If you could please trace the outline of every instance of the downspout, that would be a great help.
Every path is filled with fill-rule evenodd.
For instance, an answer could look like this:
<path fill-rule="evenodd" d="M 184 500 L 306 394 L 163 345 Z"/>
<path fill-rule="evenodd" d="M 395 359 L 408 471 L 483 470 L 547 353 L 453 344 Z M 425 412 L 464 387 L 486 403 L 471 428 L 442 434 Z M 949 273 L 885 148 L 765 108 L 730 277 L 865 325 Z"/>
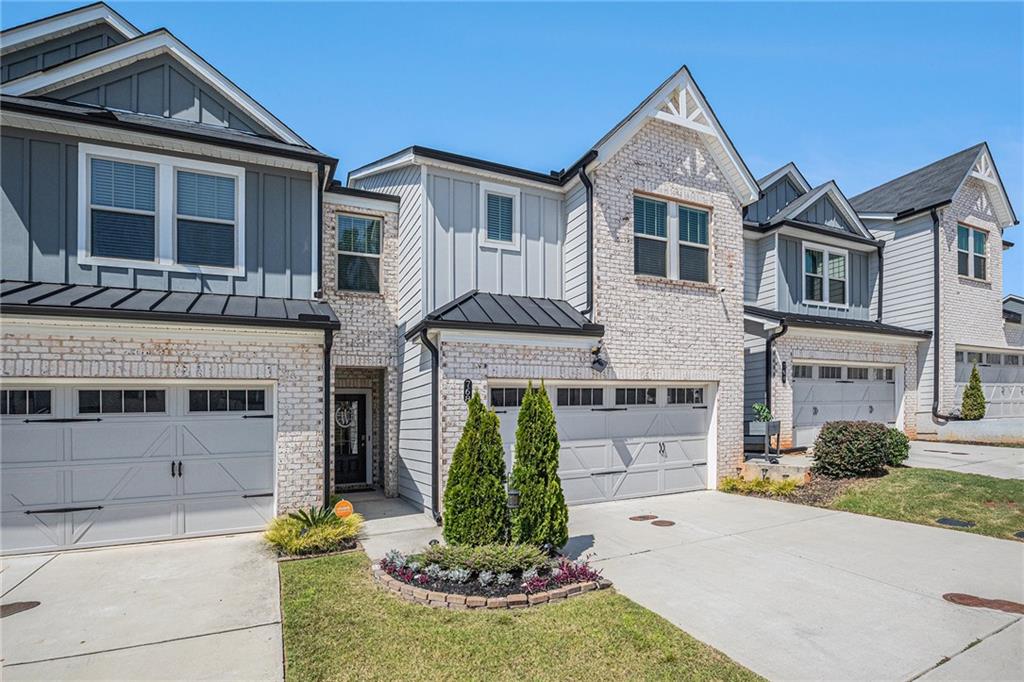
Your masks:
<path fill-rule="evenodd" d="M 323 298 L 323 202 L 324 173 L 325 165 L 321 161 L 317 166 L 317 265 L 317 273 L 316 298 Z"/>
<path fill-rule="evenodd" d="M 884 282 L 884 251 L 885 241 L 879 241 L 877 245 L 878 255 L 878 288 L 877 311 L 877 316 L 876 321 L 880 323 L 883 321 L 883 304 Z"/>
<path fill-rule="evenodd" d="M 771 384 L 772 372 L 772 350 L 775 341 L 787 333 L 788 329 L 788 324 L 783 320 L 781 324 L 781 329 L 768 337 L 765 343 L 765 358 L 766 362 L 765 377 L 765 389 L 766 393 L 765 400 L 765 405 L 770 413 L 772 405 L 772 388 Z"/>
<path fill-rule="evenodd" d="M 579 167 L 578 176 L 586 191 L 586 235 L 587 270 L 586 281 L 586 306 L 580 313 L 589 319 L 593 311 L 593 203 L 594 195 L 592 182 L 586 172 L 586 162 Z"/>
<path fill-rule="evenodd" d="M 325 508 L 329 505 L 331 497 L 331 438 L 333 415 L 331 395 L 331 376 L 332 372 L 331 359 L 331 351 L 333 343 L 333 329 L 325 329 L 324 334 L 324 391 L 323 395 L 324 403 L 324 453 L 323 457 L 324 471 L 324 489 L 323 504 Z"/>
<path fill-rule="evenodd" d="M 933 391 L 932 414 L 933 418 L 939 421 L 947 422 L 953 417 L 939 413 L 939 400 L 940 370 L 939 365 L 940 349 L 940 222 L 937 208 L 932 208 L 930 212 L 933 224 L 934 239 L 933 258 L 933 327 L 932 331 L 933 351 Z"/>
<path fill-rule="evenodd" d="M 419 341 L 429 350 L 431 358 L 431 510 L 434 521 L 439 525 L 441 525 L 439 459 L 440 454 L 439 413 L 439 355 L 438 348 L 429 340 L 427 328 L 420 330 Z"/>

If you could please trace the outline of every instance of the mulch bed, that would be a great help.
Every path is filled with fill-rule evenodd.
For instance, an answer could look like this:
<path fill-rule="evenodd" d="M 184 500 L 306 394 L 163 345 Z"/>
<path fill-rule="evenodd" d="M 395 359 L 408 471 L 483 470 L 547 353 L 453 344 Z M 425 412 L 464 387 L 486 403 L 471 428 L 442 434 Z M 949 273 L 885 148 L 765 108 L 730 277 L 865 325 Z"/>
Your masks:
<path fill-rule="evenodd" d="M 362 551 L 362 545 L 357 541 L 354 540 L 350 541 L 345 541 L 339 545 L 338 549 L 329 552 L 292 555 L 283 554 L 275 552 L 276 556 L 278 562 L 282 562 L 307 559 L 320 558 L 350 553 L 354 551 Z"/>
<path fill-rule="evenodd" d="M 755 492 L 739 493 L 749 496 L 827 508 L 835 500 L 850 488 L 862 483 L 865 479 L 832 479 L 825 477 L 812 475 L 808 482 L 796 488 L 791 494 L 784 496 L 773 496 L 763 493 Z"/>
<path fill-rule="evenodd" d="M 521 581 L 517 579 L 510 586 L 500 586 L 494 583 L 484 587 L 475 579 L 462 583 L 457 583 L 440 580 L 433 580 L 427 583 L 409 582 L 395 578 L 406 585 L 430 591 L 469 596 L 498 597 L 503 597 L 522 592 Z"/>

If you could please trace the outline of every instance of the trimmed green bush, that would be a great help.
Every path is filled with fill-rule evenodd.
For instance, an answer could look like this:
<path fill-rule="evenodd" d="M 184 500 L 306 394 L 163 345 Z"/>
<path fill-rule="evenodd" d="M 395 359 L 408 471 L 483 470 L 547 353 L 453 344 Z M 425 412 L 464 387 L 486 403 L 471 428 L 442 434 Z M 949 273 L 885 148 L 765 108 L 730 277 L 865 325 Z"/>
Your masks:
<path fill-rule="evenodd" d="M 909 439 L 903 432 L 898 429 L 889 427 L 887 431 L 886 460 L 885 463 L 888 466 L 899 466 L 908 458 L 910 446 Z"/>
<path fill-rule="evenodd" d="M 493 544 L 480 546 L 438 545 L 429 547 L 421 554 L 410 558 L 424 565 L 437 564 L 443 569 L 467 569 L 476 573 L 487 571 L 497 574 L 537 569 L 547 563 L 548 557 L 535 546 L 529 545 L 514 545 Z"/>
<path fill-rule="evenodd" d="M 477 392 L 468 403 L 468 416 L 453 456 L 444 495 L 443 536 L 447 543 L 453 545 L 483 545 L 503 542 L 507 540 L 509 521 L 505 476 L 504 451 L 499 429 L 500 423 L 496 414 L 485 407 Z"/>
<path fill-rule="evenodd" d="M 719 489 L 724 492 L 733 492 L 743 494 L 761 494 L 773 497 L 786 497 L 792 495 L 801 484 L 797 479 L 785 479 L 781 480 L 761 479 L 747 480 L 736 477 L 727 477 L 720 482 Z"/>
<path fill-rule="evenodd" d="M 538 390 L 530 382 L 519 411 L 516 434 L 515 457 L 511 482 L 512 487 L 519 492 L 519 505 L 512 515 L 512 537 L 514 542 L 539 546 L 548 543 L 555 547 L 562 547 L 568 540 L 568 511 L 558 472 L 560 447 L 554 413 L 543 382 Z"/>
<path fill-rule="evenodd" d="M 889 436 L 887 426 L 876 422 L 858 421 L 833 421 L 823 425 L 815 442 L 812 472 L 831 478 L 847 478 L 878 475 L 884 472 L 884 467 L 888 460 Z"/>
<path fill-rule="evenodd" d="M 972 368 L 972 370 L 968 384 L 963 393 L 960 415 L 965 420 L 980 420 L 985 416 L 986 410 L 986 403 L 976 363 Z"/>
<path fill-rule="evenodd" d="M 353 514 L 343 519 L 334 516 L 332 511 L 331 518 L 321 517 L 314 525 L 309 525 L 296 515 L 280 516 L 272 520 L 264 534 L 265 539 L 280 555 L 299 556 L 326 553 L 350 548 L 358 535 L 364 518 L 358 514 Z"/>

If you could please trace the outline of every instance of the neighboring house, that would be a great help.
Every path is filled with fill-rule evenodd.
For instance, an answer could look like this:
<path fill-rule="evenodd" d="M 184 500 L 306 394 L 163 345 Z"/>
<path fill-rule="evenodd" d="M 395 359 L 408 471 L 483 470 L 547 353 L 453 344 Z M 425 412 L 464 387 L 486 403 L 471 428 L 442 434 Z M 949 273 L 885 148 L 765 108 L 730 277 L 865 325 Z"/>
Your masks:
<path fill-rule="evenodd" d="M 477 390 L 498 414 L 511 465 L 517 413 L 526 383 L 543 381 L 555 407 L 562 443 L 560 470 L 567 499 L 572 504 L 715 487 L 718 477 L 735 474 L 742 464 L 743 206 L 756 201 L 759 189 L 685 66 L 675 73 L 568 170 L 544 174 L 421 147 L 408 148 L 350 172 L 348 186 L 401 197 L 394 250 L 399 262 L 397 294 L 382 293 L 385 306 L 397 303 L 399 378 L 387 383 L 382 411 L 398 417 L 398 448 L 385 453 L 385 472 L 397 471 L 397 493 L 426 509 L 441 513 L 441 493 L 466 414 L 465 397 Z M 394 235 L 388 216 L 379 212 L 387 235 Z"/>
<path fill-rule="evenodd" d="M 745 420 L 754 420 L 753 404 L 765 403 L 781 423 L 779 443 L 783 449 L 810 447 L 823 423 L 839 419 L 876 421 L 901 428 L 913 437 L 915 430 L 917 383 L 917 346 L 929 334 L 881 322 L 884 298 L 882 294 L 882 244 L 872 236 L 833 180 L 812 188 L 793 162 L 758 180 L 762 196 L 745 210 L 744 230 L 745 374 Z M 763 445 L 763 439 L 747 439 L 753 449 Z"/>
<path fill-rule="evenodd" d="M 924 438 L 987 441 L 1024 440 L 1024 376 L 1019 369 L 1024 359 L 1021 336 L 1013 321 L 1005 319 L 1002 289 L 1003 251 L 1013 245 L 1003 240 L 1003 230 L 1018 223 L 986 143 L 981 143 L 890 181 L 852 198 L 850 203 L 873 234 L 886 243 L 883 322 L 933 333 L 930 343 L 921 345 L 918 361 L 920 372 L 917 400 L 917 436 Z M 959 410 L 962 394 L 974 365 L 978 365 L 988 402 L 986 417 L 980 423 L 949 420 Z"/>
<path fill-rule="evenodd" d="M 3 326 L 0 461 L 2 551 L 47 550 L 258 529 L 279 511 L 320 503 L 324 493 L 325 351 L 340 323 L 329 305 L 315 298 L 328 264 L 320 262 L 319 198 L 335 164 L 166 30 L 143 33 L 104 4 L 94 4 L 2 32 L 2 239 L 0 321 Z M 358 200 L 391 207 L 387 197 Z"/>
<path fill-rule="evenodd" d="M 1003 301 L 1003 316 L 1005 333 L 1008 346 L 1024 350 L 1024 297 L 1012 294 L 1005 297 Z M 1013 364 L 1021 367 L 1024 372 L 1024 359 Z M 1018 379 L 1017 383 L 1024 384 L 1024 373 Z"/>

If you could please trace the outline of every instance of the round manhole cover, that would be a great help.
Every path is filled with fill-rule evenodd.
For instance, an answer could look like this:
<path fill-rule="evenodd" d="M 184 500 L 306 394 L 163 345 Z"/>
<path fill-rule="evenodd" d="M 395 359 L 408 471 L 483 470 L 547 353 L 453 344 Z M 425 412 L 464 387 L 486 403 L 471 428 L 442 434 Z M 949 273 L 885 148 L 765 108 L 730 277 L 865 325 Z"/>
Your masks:
<path fill-rule="evenodd" d="M 652 525 L 659 527 L 667 527 L 674 526 L 675 522 L 668 520 L 656 520 L 652 521 Z"/>
<path fill-rule="evenodd" d="M 0 618 L 4 618 L 36 607 L 40 605 L 40 601 L 25 601 L 21 602 L 13 602 L 0 605 Z"/>
<path fill-rule="evenodd" d="M 634 521 L 649 521 L 654 519 L 658 519 L 656 515 L 638 515 L 629 517 L 629 520 Z"/>
<path fill-rule="evenodd" d="M 984 598 L 962 593 L 948 593 L 943 595 L 943 599 L 952 603 L 965 606 L 993 609 L 1011 613 L 1020 614 L 1024 615 L 1024 604 L 1006 600 Z"/>

